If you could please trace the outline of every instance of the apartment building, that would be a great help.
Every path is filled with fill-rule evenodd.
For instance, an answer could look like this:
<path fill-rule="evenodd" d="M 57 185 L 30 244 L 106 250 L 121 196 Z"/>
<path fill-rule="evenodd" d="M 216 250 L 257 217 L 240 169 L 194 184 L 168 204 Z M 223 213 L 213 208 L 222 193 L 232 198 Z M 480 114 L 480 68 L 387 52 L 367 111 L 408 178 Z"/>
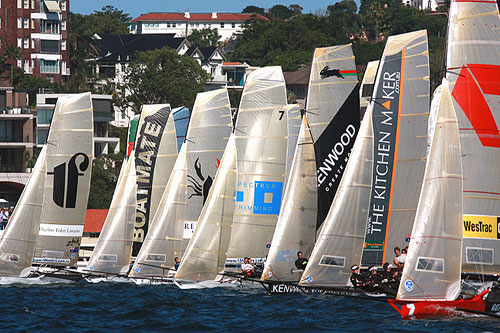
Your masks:
<path fill-rule="evenodd" d="M 22 56 L 14 65 L 23 69 L 25 73 L 32 74 L 38 77 L 46 78 L 53 82 L 63 83 L 69 80 L 69 31 L 69 0 L 0 0 L 0 54 L 8 44 L 20 48 Z M 10 86 L 9 77 L 5 77 L 0 81 L 0 86 Z"/>

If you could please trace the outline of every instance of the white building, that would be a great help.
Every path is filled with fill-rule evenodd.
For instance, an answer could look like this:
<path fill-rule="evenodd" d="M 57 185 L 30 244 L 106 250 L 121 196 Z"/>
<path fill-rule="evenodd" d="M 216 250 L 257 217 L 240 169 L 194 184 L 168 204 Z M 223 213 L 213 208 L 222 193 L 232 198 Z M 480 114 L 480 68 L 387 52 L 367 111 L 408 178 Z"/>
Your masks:
<path fill-rule="evenodd" d="M 245 23 L 248 19 L 256 18 L 269 20 L 261 15 L 244 13 L 219 13 L 215 12 L 209 13 L 191 13 L 186 10 L 185 13 L 152 13 L 144 14 L 134 19 L 130 24 L 129 29 L 132 34 L 157 34 L 174 33 L 176 37 L 186 37 L 194 30 L 200 30 L 206 28 L 213 29 L 217 29 L 218 34 L 222 37 L 218 40 L 222 42 L 233 36 L 233 34 L 243 31 Z"/>
<path fill-rule="evenodd" d="M 439 6 L 444 5 L 444 0 L 402 0 L 403 4 L 416 7 L 422 10 L 428 10 L 435 11 Z"/>

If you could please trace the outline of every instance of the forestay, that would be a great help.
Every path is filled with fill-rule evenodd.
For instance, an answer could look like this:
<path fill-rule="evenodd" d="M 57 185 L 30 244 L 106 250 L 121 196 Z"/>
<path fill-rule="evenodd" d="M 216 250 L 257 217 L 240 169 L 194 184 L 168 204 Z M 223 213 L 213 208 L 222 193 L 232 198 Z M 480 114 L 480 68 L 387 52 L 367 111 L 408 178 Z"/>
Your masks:
<path fill-rule="evenodd" d="M 365 242 L 362 261 L 363 265 L 381 265 L 392 258 L 393 248 L 397 246 L 402 248 L 409 242 L 424 173 L 426 153 L 429 107 L 429 66 L 427 34 L 424 30 L 389 37 L 379 66 L 374 93 L 374 103 L 372 111 L 374 141 L 372 185 Z"/>
<path fill-rule="evenodd" d="M 246 256 L 262 261 L 267 254 L 279 214 L 286 169 L 286 152 L 287 120 L 284 115 L 287 101 L 285 83 L 281 67 L 264 67 L 256 70 L 248 75 L 242 96 L 235 131 L 237 163 L 236 200 L 234 210 L 234 217 L 228 253 L 228 263 L 238 263 Z"/>
<path fill-rule="evenodd" d="M 212 187 L 211 187 L 206 204 L 204 206 L 195 231 L 189 243 L 180 265 L 176 274 L 176 278 L 181 280 L 202 281 L 214 280 L 219 272 L 223 270 L 230 238 L 232 225 L 235 199 L 234 194 L 236 186 L 236 155 L 235 138 L 233 133 L 229 139 Z"/>
<path fill-rule="evenodd" d="M 500 274 L 500 135 L 498 125 L 500 121 L 500 110 L 498 106 L 500 99 L 500 19 L 496 1 L 452 1 L 450 7 L 448 32 L 447 75 L 459 125 L 462 162 L 464 175 L 463 194 L 463 232 L 464 238 L 462 250 L 462 267 L 464 272 L 489 273 Z"/>
<path fill-rule="evenodd" d="M 360 121 L 359 108 L 359 88 L 354 56 L 350 44 L 316 49 L 314 54 L 310 77 L 306 110 L 306 116 L 310 127 L 315 150 L 317 169 L 318 203 L 317 226 L 318 230 L 327 215 L 341 179 L 358 130 Z"/>
<path fill-rule="evenodd" d="M 300 285 L 323 286 L 346 286 L 351 274 L 351 265 L 360 263 L 365 234 L 369 200 L 371 191 L 373 156 L 373 145 L 372 113 L 373 101 L 367 110 L 359 131 L 336 196 L 333 202 L 306 268 L 300 281 Z"/>
<path fill-rule="evenodd" d="M 440 104 L 425 172 L 424 181 L 421 192 L 408 252 L 398 292 L 397 298 L 403 300 L 455 300 L 460 293 L 461 275 L 462 219 L 462 187 L 463 181 L 458 126 L 447 81 L 443 80 L 440 91 Z"/>
<path fill-rule="evenodd" d="M 39 230 L 45 184 L 46 170 L 46 156 L 47 146 L 44 146 L 39 155 L 33 170 L 17 204 L 13 214 L 0 240 L 0 276 L 18 277 L 24 268 L 31 267 L 35 245 Z"/>
<path fill-rule="evenodd" d="M 129 159 L 124 161 L 109 210 L 105 221 L 94 250 L 87 266 L 87 270 L 102 273 L 126 275 L 128 273 L 132 249 L 133 236 L 136 207 L 136 193 L 137 187 L 135 169 L 135 155 L 131 154 Z"/>
<path fill-rule="evenodd" d="M 93 154 L 93 111 L 90 93 L 84 93 L 59 98 L 56 105 L 47 141 L 47 147 L 45 187 L 38 237 L 33 260 L 37 264 L 47 264 L 57 266 L 75 266 L 78 259 L 78 254 L 81 240 L 89 192 Z"/>

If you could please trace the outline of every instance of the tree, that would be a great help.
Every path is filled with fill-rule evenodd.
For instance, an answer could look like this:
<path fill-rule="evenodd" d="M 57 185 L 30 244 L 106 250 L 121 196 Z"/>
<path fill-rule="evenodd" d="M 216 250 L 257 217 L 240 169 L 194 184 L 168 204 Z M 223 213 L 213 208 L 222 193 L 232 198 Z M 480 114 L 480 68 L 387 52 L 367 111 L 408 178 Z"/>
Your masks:
<path fill-rule="evenodd" d="M 87 207 L 89 209 L 108 209 L 110 206 L 114 191 L 117 182 L 123 159 L 123 153 L 118 154 L 113 154 L 101 155 L 95 158 L 93 162 L 90 189 Z"/>
<path fill-rule="evenodd" d="M 292 4 L 288 7 L 294 12 L 294 15 L 298 15 L 302 14 L 303 9 L 304 8 L 297 4 Z"/>
<path fill-rule="evenodd" d="M 277 4 L 279 5 L 275 5 L 268 10 L 268 15 L 271 19 L 275 19 L 282 20 L 288 19 L 294 15 L 295 13 L 293 10 L 288 7 L 284 6 L 285 5 Z"/>
<path fill-rule="evenodd" d="M 265 9 L 263 8 L 251 5 L 246 7 L 242 10 L 242 13 L 248 13 L 264 15 L 265 13 Z"/>
<path fill-rule="evenodd" d="M 131 106 L 136 113 L 140 112 L 140 107 L 145 104 L 169 103 L 174 107 L 184 105 L 190 107 L 192 106 L 197 93 L 204 91 L 204 85 L 210 76 L 203 70 L 195 60 L 190 57 L 178 55 L 175 50 L 165 47 L 164 48 L 136 53 L 135 60 L 131 62 L 125 72 L 123 83 L 118 86 L 117 93 L 117 99 L 121 101 L 122 106 L 127 105 Z"/>
<path fill-rule="evenodd" d="M 204 28 L 200 30 L 193 30 L 188 37 L 188 40 L 194 44 L 201 47 L 216 46 L 219 44 L 219 39 L 222 37 L 218 33 L 217 29 Z"/>
<path fill-rule="evenodd" d="M 108 5 L 103 7 L 101 11 L 96 11 L 92 14 L 91 14 L 94 25 L 95 33 L 120 34 L 125 34 L 129 33 L 128 29 L 128 25 L 131 20 L 130 16 L 121 10 L 119 10 L 113 6 Z"/>

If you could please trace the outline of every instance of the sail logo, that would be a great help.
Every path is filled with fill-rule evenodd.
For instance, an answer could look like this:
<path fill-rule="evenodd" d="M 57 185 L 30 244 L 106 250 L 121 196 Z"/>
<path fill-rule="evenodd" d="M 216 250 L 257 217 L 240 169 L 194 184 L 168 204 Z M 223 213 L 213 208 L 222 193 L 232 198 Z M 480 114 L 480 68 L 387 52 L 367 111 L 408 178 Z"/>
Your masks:
<path fill-rule="evenodd" d="M 463 215 L 463 236 L 469 238 L 479 238 L 496 239 L 500 239 L 500 218 L 493 216 L 471 216 Z"/>
<path fill-rule="evenodd" d="M 471 124 L 473 129 L 463 128 L 459 130 L 474 130 L 483 146 L 500 148 L 500 133 L 492 112 L 484 95 L 500 95 L 500 86 L 499 82 L 500 72 L 500 66 L 496 65 L 472 64 L 467 64 L 462 66 L 461 70 L 452 92 L 452 95 L 461 108 Z"/>
<path fill-rule="evenodd" d="M 253 214 L 278 215 L 280 209 L 283 184 L 282 182 L 259 181 L 255 181 Z"/>
<path fill-rule="evenodd" d="M 213 179 L 209 174 L 205 177 L 202 173 L 201 164 L 198 157 L 194 164 L 195 172 L 199 179 L 195 179 L 192 175 L 187 175 L 188 182 L 191 183 L 186 186 L 194 191 L 194 192 L 189 195 L 188 200 L 195 196 L 202 196 L 203 200 L 203 205 L 204 205 L 208 196 L 211 187 L 213 183 Z M 218 163 L 217 165 L 218 168 Z M 217 161 L 218 162 L 218 158 Z"/>
<path fill-rule="evenodd" d="M 54 172 L 47 172 L 48 175 L 53 175 L 53 200 L 56 205 L 63 208 L 75 208 L 78 191 L 78 181 L 79 177 L 83 176 L 85 171 L 89 168 L 90 160 L 88 156 L 84 153 L 77 153 L 71 157 L 68 163 L 62 163 L 54 167 Z"/>
<path fill-rule="evenodd" d="M 357 76 L 357 74 L 356 70 L 346 70 L 342 71 L 339 69 L 330 69 L 328 65 L 325 65 L 320 72 L 320 76 L 322 80 L 323 79 L 330 77 L 335 77 L 343 79 L 347 76 Z"/>

